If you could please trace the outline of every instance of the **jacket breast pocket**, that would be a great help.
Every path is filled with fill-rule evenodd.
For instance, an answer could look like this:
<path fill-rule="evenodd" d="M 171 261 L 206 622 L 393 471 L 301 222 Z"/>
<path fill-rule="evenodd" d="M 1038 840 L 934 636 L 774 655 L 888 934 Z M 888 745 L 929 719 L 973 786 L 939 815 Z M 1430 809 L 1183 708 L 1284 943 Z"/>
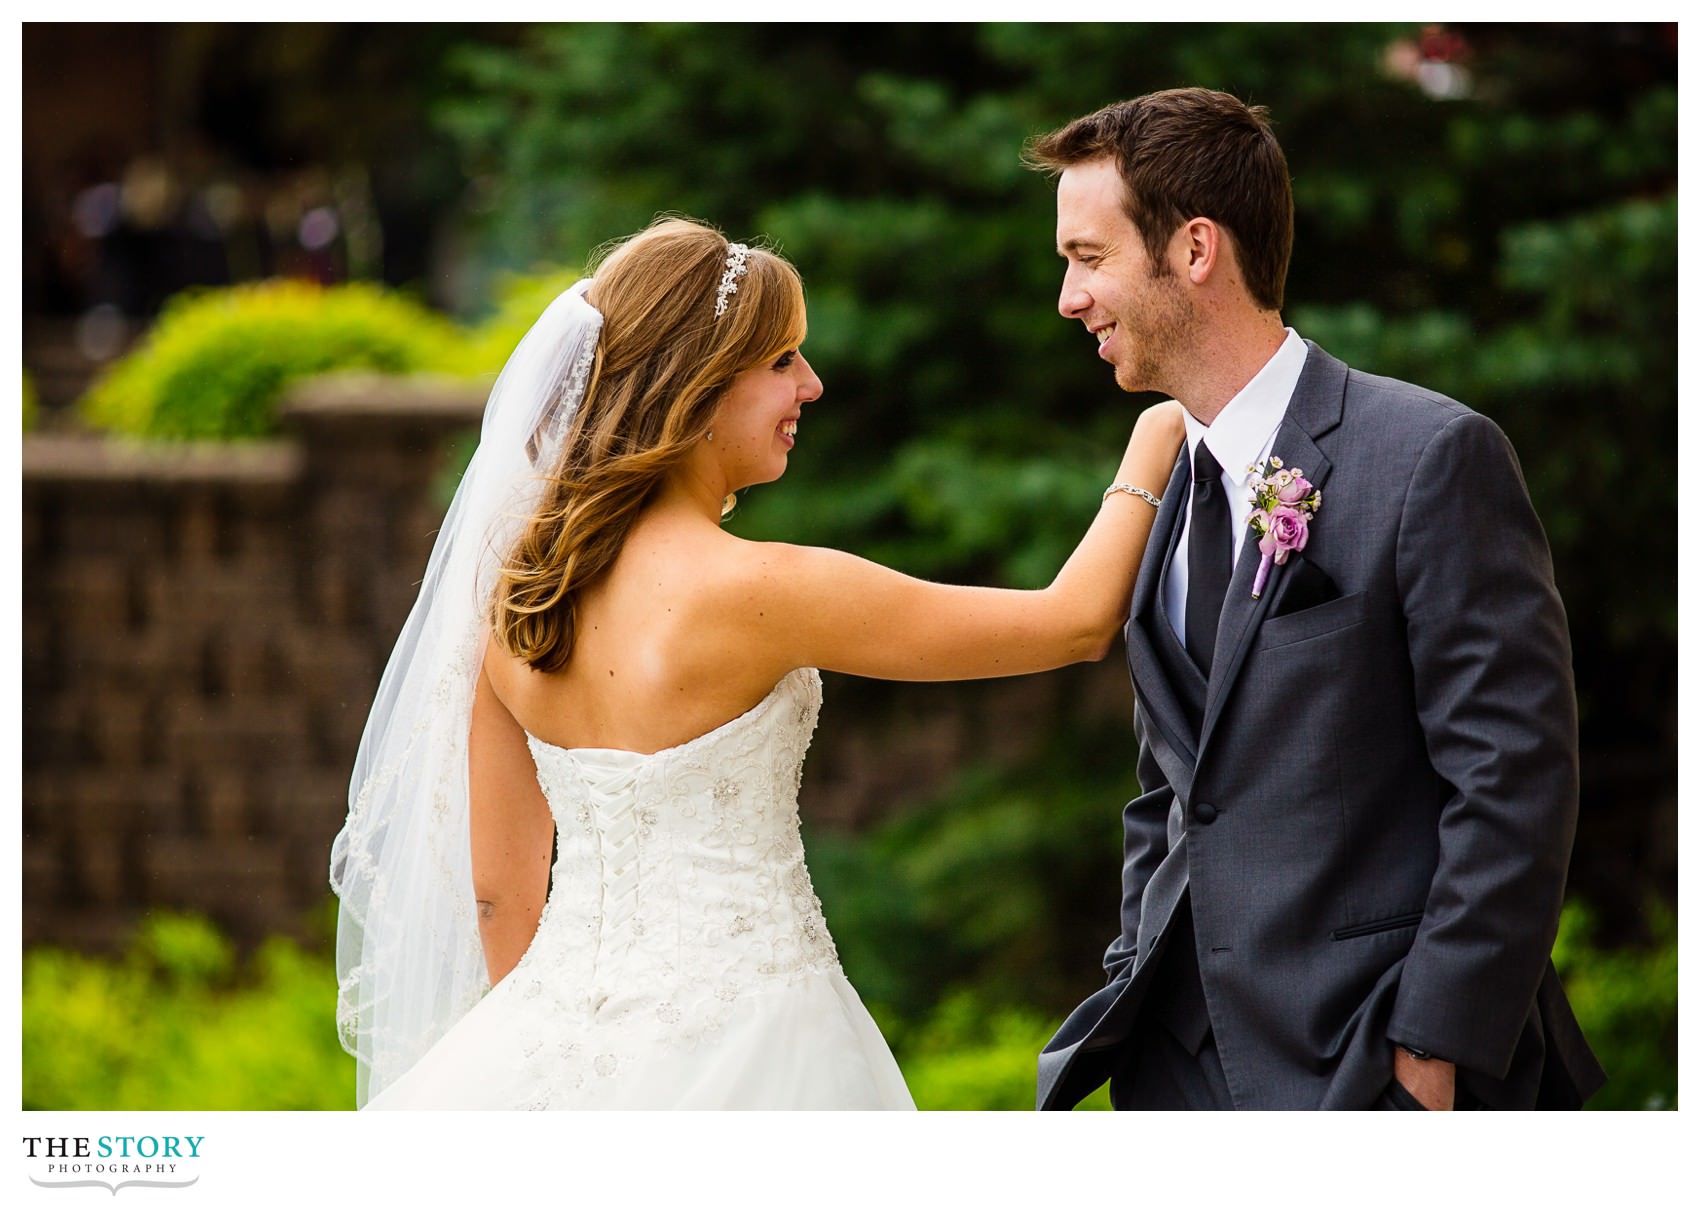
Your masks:
<path fill-rule="evenodd" d="M 1264 620 L 1258 632 L 1257 647 L 1265 650 L 1282 647 L 1341 631 L 1363 621 L 1368 593 L 1360 591 L 1293 614 Z"/>

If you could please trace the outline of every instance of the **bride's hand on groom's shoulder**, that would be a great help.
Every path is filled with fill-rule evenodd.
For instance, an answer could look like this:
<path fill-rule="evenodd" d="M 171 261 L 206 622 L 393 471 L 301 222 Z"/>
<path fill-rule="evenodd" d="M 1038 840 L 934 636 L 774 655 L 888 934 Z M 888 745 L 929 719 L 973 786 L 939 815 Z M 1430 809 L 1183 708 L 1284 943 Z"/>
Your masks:
<path fill-rule="evenodd" d="M 1167 483 L 1177 455 L 1185 439 L 1185 412 L 1177 401 L 1169 400 L 1143 410 L 1136 419 L 1117 477 L 1117 481 L 1133 483 L 1160 495 Z"/>
<path fill-rule="evenodd" d="M 1184 440 L 1185 430 L 1185 410 L 1178 401 L 1170 399 L 1151 406 L 1142 411 L 1136 421 L 1135 429 L 1148 428 L 1160 433 L 1169 434 Z"/>
<path fill-rule="evenodd" d="M 1140 444 L 1149 443 L 1160 449 L 1164 449 L 1172 457 L 1185 439 L 1185 413 L 1182 405 L 1174 400 L 1167 400 L 1143 410 L 1136 420 L 1130 441 Z"/>

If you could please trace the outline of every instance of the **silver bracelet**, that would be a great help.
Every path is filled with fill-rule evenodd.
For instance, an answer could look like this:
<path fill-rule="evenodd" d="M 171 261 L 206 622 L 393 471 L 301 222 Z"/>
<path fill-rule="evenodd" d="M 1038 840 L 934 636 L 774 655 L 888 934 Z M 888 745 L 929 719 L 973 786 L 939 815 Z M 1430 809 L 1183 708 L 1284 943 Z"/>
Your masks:
<path fill-rule="evenodd" d="M 1100 502 L 1107 501 L 1110 495 L 1117 492 L 1123 492 L 1141 498 L 1155 508 L 1160 508 L 1162 503 L 1161 498 L 1144 489 L 1125 482 L 1119 482 L 1109 486 L 1104 492 Z"/>

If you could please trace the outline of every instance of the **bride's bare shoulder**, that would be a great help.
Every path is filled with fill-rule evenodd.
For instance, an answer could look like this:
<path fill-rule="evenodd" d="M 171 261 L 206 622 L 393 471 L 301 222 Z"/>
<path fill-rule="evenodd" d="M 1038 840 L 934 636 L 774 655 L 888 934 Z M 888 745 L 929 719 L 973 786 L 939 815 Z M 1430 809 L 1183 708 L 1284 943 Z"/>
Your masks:
<path fill-rule="evenodd" d="M 482 679 L 494 690 L 496 697 L 505 703 L 528 668 L 523 660 L 506 650 L 494 636 L 490 634 L 486 641 L 481 673 Z"/>
<path fill-rule="evenodd" d="M 720 564 L 722 573 L 720 588 L 740 599 L 773 595 L 788 597 L 810 592 L 833 567 L 856 558 L 835 549 L 780 542 L 746 540 L 734 538 Z"/>

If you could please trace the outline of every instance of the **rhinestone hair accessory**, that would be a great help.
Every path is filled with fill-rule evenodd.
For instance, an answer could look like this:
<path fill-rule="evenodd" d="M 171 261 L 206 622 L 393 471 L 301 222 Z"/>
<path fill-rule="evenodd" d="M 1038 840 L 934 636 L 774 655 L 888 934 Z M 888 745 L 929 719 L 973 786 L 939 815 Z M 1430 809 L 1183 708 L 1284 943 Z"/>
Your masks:
<path fill-rule="evenodd" d="M 737 279 L 746 273 L 749 248 L 741 243 L 729 243 L 724 272 L 718 287 L 714 315 L 718 318 L 726 311 L 730 295 L 738 291 Z"/>

